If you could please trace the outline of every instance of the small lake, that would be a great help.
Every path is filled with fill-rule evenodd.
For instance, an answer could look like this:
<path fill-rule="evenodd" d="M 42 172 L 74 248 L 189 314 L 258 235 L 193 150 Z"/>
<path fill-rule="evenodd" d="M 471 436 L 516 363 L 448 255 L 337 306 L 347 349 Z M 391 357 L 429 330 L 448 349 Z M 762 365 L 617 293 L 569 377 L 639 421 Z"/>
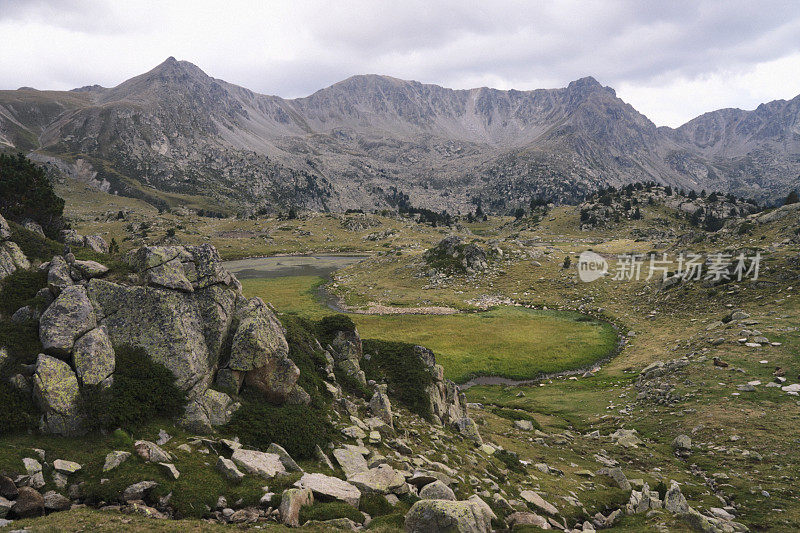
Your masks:
<path fill-rule="evenodd" d="M 246 259 L 223 262 L 224 267 L 232 273 L 239 279 L 256 279 L 275 278 L 291 276 L 319 276 L 327 279 L 334 271 L 363 260 L 367 256 L 309 255 L 307 256 L 276 256 Z"/>

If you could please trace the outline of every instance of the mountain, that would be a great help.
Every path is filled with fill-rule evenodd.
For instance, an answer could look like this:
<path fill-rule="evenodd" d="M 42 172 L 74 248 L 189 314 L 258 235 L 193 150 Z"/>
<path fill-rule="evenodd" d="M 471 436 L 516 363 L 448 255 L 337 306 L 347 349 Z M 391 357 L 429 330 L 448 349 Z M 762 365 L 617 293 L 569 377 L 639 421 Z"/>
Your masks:
<path fill-rule="evenodd" d="M 195 65 L 170 58 L 152 70 L 112 88 L 89 86 L 65 92 L 22 89 L 0 92 L 0 145 L 8 150 L 36 151 L 33 156 L 113 192 L 142 197 L 157 203 L 180 203 L 197 196 L 210 198 L 212 204 L 233 204 L 248 210 L 279 210 L 291 204 L 317 210 L 374 209 L 406 201 L 420 207 L 466 213 L 480 199 L 484 208 L 501 211 L 519 206 L 538 194 L 561 202 L 575 201 L 588 191 L 604 185 L 650 180 L 685 188 L 727 191 L 772 201 L 797 186 L 800 173 L 799 98 L 760 105 L 755 111 L 721 110 L 703 115 L 676 129 L 660 128 L 591 77 L 576 80 L 564 88 L 527 91 L 487 89 L 456 90 L 378 75 L 354 76 L 303 98 L 288 99 L 260 94 L 208 76 Z"/>

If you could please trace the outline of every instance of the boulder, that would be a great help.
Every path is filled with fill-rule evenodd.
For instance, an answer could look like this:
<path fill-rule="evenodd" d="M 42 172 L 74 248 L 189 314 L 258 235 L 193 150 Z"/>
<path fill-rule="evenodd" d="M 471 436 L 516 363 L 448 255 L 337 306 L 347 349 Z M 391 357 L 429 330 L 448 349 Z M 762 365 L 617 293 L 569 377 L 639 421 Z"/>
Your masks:
<path fill-rule="evenodd" d="M 237 449 L 233 453 L 231 458 L 234 463 L 247 473 L 270 479 L 278 475 L 282 475 L 287 473 L 285 468 L 278 455 L 274 454 L 261 452 L 254 450 Z"/>
<path fill-rule="evenodd" d="M 512 529 L 518 526 L 533 526 L 540 529 L 547 530 L 552 529 L 547 519 L 538 514 L 527 512 L 515 512 L 506 517 L 506 522 Z"/>
<path fill-rule="evenodd" d="M 598 471 L 596 475 L 606 475 L 612 478 L 619 488 L 626 491 L 631 490 L 631 484 L 628 480 L 621 468 L 617 467 L 606 467 L 608 468 L 603 468 Z"/>
<path fill-rule="evenodd" d="M 64 496 L 54 491 L 48 491 L 43 496 L 45 510 L 48 511 L 56 512 L 69 510 L 71 506 L 71 501 Z"/>
<path fill-rule="evenodd" d="M 284 525 L 291 527 L 299 527 L 299 514 L 302 507 L 313 505 L 314 500 L 312 491 L 308 489 L 303 489 L 291 488 L 283 491 L 281 499 L 281 503 L 278 510 L 281 521 Z"/>
<path fill-rule="evenodd" d="M 375 468 L 360 472 L 348 477 L 348 482 L 355 486 L 363 493 L 376 493 L 380 494 L 397 493 L 403 493 L 408 491 L 404 475 L 387 464 L 383 464 Z"/>
<path fill-rule="evenodd" d="M 143 440 L 135 441 L 134 447 L 137 453 L 144 461 L 154 463 L 170 462 L 173 458 L 172 455 L 165 451 L 153 442 Z"/>
<path fill-rule="evenodd" d="M 0 497 L 0 527 L 4 527 L 4 524 L 2 522 L 10 512 L 15 502 L 13 502 L 1 496 Z"/>
<path fill-rule="evenodd" d="M 43 414 L 40 423 L 40 428 L 43 432 L 71 436 L 79 435 L 82 431 L 79 404 L 80 394 L 77 377 L 67 363 L 44 354 L 40 354 L 37 360 L 36 371 L 33 377 L 34 396 Z"/>
<path fill-rule="evenodd" d="M 70 475 L 78 472 L 83 468 L 80 464 L 75 462 L 58 459 L 53 462 L 53 466 L 54 470 L 63 474 Z"/>
<path fill-rule="evenodd" d="M 73 285 L 63 289 L 59 295 L 49 307 L 43 313 L 40 320 L 40 339 L 45 353 L 64 358 L 68 357 L 72 351 L 76 339 L 96 327 L 97 323 L 93 307 L 87 295 L 85 288 L 79 285 Z"/>
<path fill-rule="evenodd" d="M 78 234 L 75 230 L 68 229 L 66 230 L 61 230 L 60 235 L 62 243 L 63 241 L 67 246 L 84 247 L 84 239 L 82 235 Z"/>
<path fill-rule="evenodd" d="M 423 257 L 432 268 L 444 273 L 461 273 L 472 274 L 485 271 L 488 267 L 486 252 L 475 244 L 466 244 L 460 236 L 452 235 L 445 238 L 432 248 L 426 251 Z"/>
<path fill-rule="evenodd" d="M 109 247 L 105 240 L 99 235 L 85 235 L 83 241 L 83 246 L 97 253 L 107 254 L 109 251 Z"/>
<path fill-rule="evenodd" d="M 420 490 L 419 495 L 420 499 L 426 499 L 447 500 L 456 501 L 457 499 L 452 489 L 451 489 L 441 481 L 437 480 L 426 485 Z"/>
<path fill-rule="evenodd" d="M 53 294 L 57 295 L 65 288 L 74 284 L 71 274 L 69 265 L 66 262 L 62 256 L 54 256 L 50 262 L 49 266 L 47 279 L 48 287 Z"/>
<path fill-rule="evenodd" d="M 492 531 L 491 522 L 493 514 L 489 515 L 484 507 L 474 501 L 420 500 L 413 505 L 405 517 L 405 531 L 409 533 L 437 533 L 445 531 L 456 533 L 488 533 Z"/>
<path fill-rule="evenodd" d="M 160 469 L 165 476 L 170 479 L 175 480 L 179 479 L 180 473 L 173 463 L 168 463 L 162 462 L 157 464 Z"/>
<path fill-rule="evenodd" d="M 0 497 L 3 497 L 12 500 L 16 499 L 18 495 L 18 490 L 13 480 L 6 476 L 0 475 Z"/>
<path fill-rule="evenodd" d="M 348 478 L 353 475 L 369 469 L 367 461 L 359 447 L 347 445 L 345 447 L 339 448 L 333 450 L 333 455 L 337 462 L 341 467 L 345 474 Z"/>
<path fill-rule="evenodd" d="M 550 515 L 558 515 L 558 509 L 554 506 L 546 501 L 537 493 L 529 490 L 525 490 L 520 493 L 520 497 L 525 501 L 533 505 L 540 510 Z"/>
<path fill-rule="evenodd" d="M 369 409 L 375 417 L 381 420 L 390 427 L 393 428 L 393 421 L 391 405 L 384 385 L 383 390 L 381 387 L 377 387 L 369 403 Z"/>
<path fill-rule="evenodd" d="M 44 498 L 39 492 L 32 488 L 28 487 L 20 487 L 18 496 L 13 506 L 10 511 L 9 516 L 20 519 L 41 516 L 44 514 L 45 504 Z"/>
<path fill-rule="evenodd" d="M 8 240 L 11 238 L 11 232 L 10 227 L 5 218 L 0 214 L 0 242 Z"/>
<path fill-rule="evenodd" d="M 672 445 L 676 452 L 683 452 L 690 451 L 692 446 L 692 442 L 690 437 L 686 435 L 682 434 L 674 438 Z"/>
<path fill-rule="evenodd" d="M 454 424 L 461 435 L 467 439 L 475 442 L 478 444 L 482 444 L 483 442 L 478 429 L 477 425 L 474 420 L 468 417 L 467 417 L 456 420 Z"/>
<path fill-rule="evenodd" d="M 180 422 L 185 427 L 193 431 L 201 433 L 210 433 L 214 426 L 219 426 L 228 423 L 241 404 L 234 401 L 228 394 L 211 389 L 207 389 L 196 398 L 188 402 L 184 415 Z"/>
<path fill-rule="evenodd" d="M 239 470 L 234 462 L 229 459 L 219 456 L 216 466 L 217 471 L 221 473 L 228 480 L 238 483 L 244 478 L 245 474 Z"/>
<path fill-rule="evenodd" d="M 80 337 L 75 343 L 73 349 L 73 363 L 75 367 L 78 379 L 81 385 L 98 385 L 104 382 L 113 374 L 115 367 L 115 354 L 105 326 L 99 326 Z"/>
<path fill-rule="evenodd" d="M 102 276 L 110 270 L 106 266 L 94 261 L 87 261 L 75 260 L 70 267 L 70 274 L 73 279 L 81 279 L 86 280 Z"/>
<path fill-rule="evenodd" d="M 276 443 L 271 443 L 265 452 L 278 455 L 282 464 L 288 472 L 302 472 L 303 470 L 293 459 L 285 449 Z"/>
<path fill-rule="evenodd" d="M 119 466 L 131 457 L 131 453 L 126 451 L 114 451 L 107 454 L 105 460 L 103 470 L 104 473 L 113 470 Z"/>
<path fill-rule="evenodd" d="M 137 500 L 143 500 L 149 491 L 158 486 L 158 483 L 154 481 L 142 481 L 125 488 L 122 494 L 122 501 L 127 502 Z"/>
<path fill-rule="evenodd" d="M 674 514 L 681 514 L 689 512 L 689 506 L 686 499 L 682 493 L 680 487 L 677 482 L 672 481 L 670 487 L 664 497 L 664 508 L 668 511 Z"/>
<path fill-rule="evenodd" d="M 332 499 L 342 501 L 349 504 L 354 507 L 358 508 L 361 496 L 361 493 L 357 487 L 341 479 L 317 473 L 306 473 L 295 484 L 296 487 L 311 490 L 315 495 L 324 499 Z"/>
<path fill-rule="evenodd" d="M 30 268 L 30 263 L 22 251 L 17 244 L 11 241 L 0 242 L 0 280 L 12 274 L 18 269 L 26 269 Z"/>

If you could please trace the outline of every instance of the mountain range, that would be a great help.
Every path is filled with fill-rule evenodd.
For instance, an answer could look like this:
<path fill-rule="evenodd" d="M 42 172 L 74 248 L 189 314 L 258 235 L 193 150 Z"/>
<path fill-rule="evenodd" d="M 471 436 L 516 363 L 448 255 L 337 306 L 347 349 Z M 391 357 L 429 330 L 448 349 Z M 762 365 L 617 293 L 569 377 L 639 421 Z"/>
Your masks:
<path fill-rule="evenodd" d="M 763 104 L 754 110 L 724 109 L 701 115 L 676 129 L 657 126 L 590 76 L 574 81 L 564 88 L 523 91 L 480 88 L 461 91 L 378 75 L 357 75 L 303 98 L 287 99 L 262 94 L 210 77 L 191 63 L 170 58 L 155 68 L 109 89 L 97 85 L 66 91 L 44 91 L 28 88 L 0 92 L 0 150 L 29 152 L 34 158 L 107 191 L 171 205 L 202 196 L 211 205 L 235 206 L 240 210 L 275 212 L 294 206 L 314 210 L 379 209 L 404 203 L 429 209 L 468 212 L 480 203 L 485 210 L 503 211 L 527 204 L 533 196 L 558 202 L 572 202 L 600 186 L 650 180 L 686 189 L 729 192 L 763 201 L 775 201 L 800 185 L 800 97 Z"/>

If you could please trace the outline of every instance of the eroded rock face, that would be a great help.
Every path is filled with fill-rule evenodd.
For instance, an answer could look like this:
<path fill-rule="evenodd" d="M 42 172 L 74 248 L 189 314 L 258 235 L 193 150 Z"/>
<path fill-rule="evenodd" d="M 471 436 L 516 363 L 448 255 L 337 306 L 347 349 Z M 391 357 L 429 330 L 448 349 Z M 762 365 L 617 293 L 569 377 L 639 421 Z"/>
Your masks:
<path fill-rule="evenodd" d="M 105 326 L 100 326 L 86 333 L 75 342 L 73 353 L 73 361 L 79 382 L 83 385 L 98 385 L 110 379 L 115 367 L 115 354 Z"/>
<path fill-rule="evenodd" d="M 33 383 L 34 395 L 43 414 L 40 423 L 40 429 L 44 432 L 68 436 L 80 434 L 81 426 L 79 403 L 80 394 L 77 377 L 67 363 L 44 354 L 40 354 L 37 361 L 36 371 L 33 377 Z"/>

